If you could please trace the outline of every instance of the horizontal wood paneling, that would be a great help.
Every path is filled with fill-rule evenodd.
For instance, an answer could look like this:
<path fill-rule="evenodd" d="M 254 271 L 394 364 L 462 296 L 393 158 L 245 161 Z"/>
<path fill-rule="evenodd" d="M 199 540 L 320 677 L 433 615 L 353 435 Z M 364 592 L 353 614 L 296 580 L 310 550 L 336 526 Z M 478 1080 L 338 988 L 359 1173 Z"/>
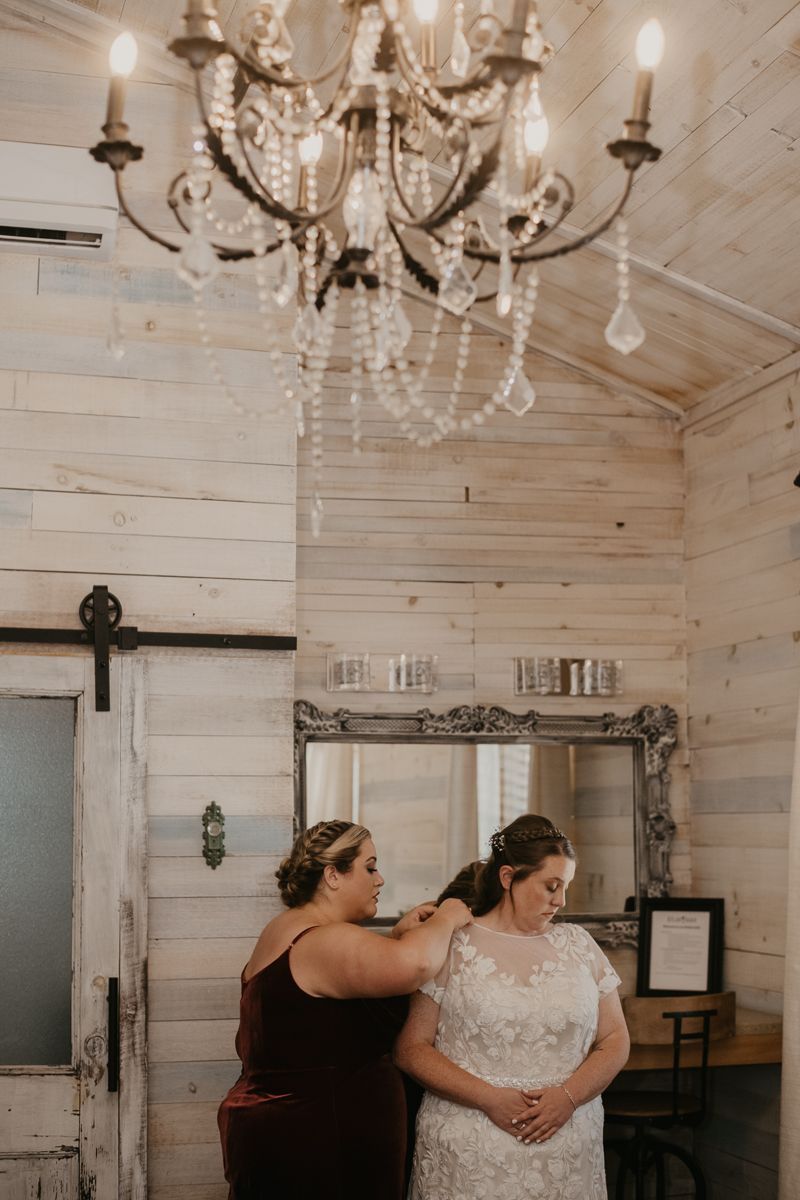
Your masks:
<path fill-rule="evenodd" d="M 683 479 L 680 435 L 670 422 L 639 412 L 615 415 L 605 445 L 596 440 L 612 419 L 593 407 L 615 402 L 612 391 L 601 394 L 570 373 L 534 364 L 531 377 L 542 390 L 559 387 L 521 420 L 505 413 L 487 442 L 481 432 L 421 452 L 391 434 L 378 407 L 364 403 L 362 453 L 354 458 L 346 438 L 345 411 L 329 410 L 322 492 L 326 515 L 319 539 L 310 536 L 308 510 L 311 482 L 307 449 L 300 445 L 298 495 L 298 647 L 296 694 L 320 706 L 391 711 L 433 705 L 438 711 L 460 703 L 490 703 L 525 712 L 533 703 L 513 696 L 512 658 L 519 655 L 611 657 L 625 660 L 625 693 L 610 706 L 626 712 L 643 703 L 666 702 L 685 716 L 685 627 L 683 581 Z M 341 697 L 325 693 L 325 654 L 359 650 L 383 654 L 404 650 L 439 654 L 440 689 L 435 696 L 410 698 L 374 692 Z M 689 890 L 688 783 L 681 725 L 681 746 L 673 758 L 672 800 L 679 827 L 673 866 L 678 888 Z M 545 712 L 605 712 L 610 702 L 603 698 L 536 697 L 535 708 Z"/>
<path fill-rule="evenodd" d="M 272 414 L 269 422 L 238 417 L 211 374 L 200 342 L 191 291 L 178 281 L 169 257 L 123 226 L 114 264 L 100 265 L 0 254 L 0 625 L 76 628 L 79 601 L 104 581 L 123 604 L 124 622 L 149 631 L 292 634 L 295 626 L 295 420 L 274 415 L 279 402 L 264 345 L 251 271 L 232 268 L 206 298 L 219 329 L 221 367 L 247 408 Z M 220 1200 L 227 1195 L 214 1112 L 240 1071 L 235 1051 L 238 976 L 264 923 L 277 908 L 275 870 L 291 839 L 293 654 L 142 649 L 149 665 L 150 1098 L 156 1107 L 151 1121 L 148 1193 L 152 1200 Z M 109 31 L 81 24 L 78 6 L 20 6 L 2 1 L 1 92 L 18 139 L 84 147 L 93 143 L 105 101 Z M 144 38 L 127 98 L 132 134 L 149 148 L 131 187 L 150 209 L 183 152 L 177 118 L 191 113 L 189 78 L 182 65 L 154 53 Z M 226 816 L 227 857 L 213 872 L 202 858 L 202 811 L 215 801 Z M 127 351 L 119 363 L 110 357 L 106 344 L 114 274 L 119 275 Z M 0 653 L 0 688 L 36 683 L 35 657 L 21 669 Z M 65 671 L 64 687 L 81 683 Z"/>
<path fill-rule="evenodd" d="M 723 412 L 711 415 L 686 432 L 686 586 L 691 778 L 693 888 L 696 894 L 726 897 L 726 986 L 735 988 L 742 1004 L 778 1012 L 782 1005 L 788 827 L 798 694 L 800 690 L 800 632 L 797 609 L 798 575 L 797 492 L 793 485 L 797 453 L 794 413 L 798 397 L 794 374 L 755 390 Z"/>

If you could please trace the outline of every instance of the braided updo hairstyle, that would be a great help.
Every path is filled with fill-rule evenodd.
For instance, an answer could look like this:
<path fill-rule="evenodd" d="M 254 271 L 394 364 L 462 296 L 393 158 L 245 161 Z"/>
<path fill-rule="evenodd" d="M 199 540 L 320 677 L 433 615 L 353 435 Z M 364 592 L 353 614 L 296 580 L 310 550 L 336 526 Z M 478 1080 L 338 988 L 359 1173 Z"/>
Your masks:
<path fill-rule="evenodd" d="M 275 873 L 283 903 L 288 908 L 293 908 L 310 902 L 314 897 L 326 867 L 332 865 L 342 874 L 347 874 L 360 852 L 361 844 L 372 836 L 364 826 L 340 820 L 320 822 L 298 836 L 293 845 L 288 857 L 284 859 Z"/>
<path fill-rule="evenodd" d="M 525 813 L 491 838 L 492 853 L 486 862 L 482 864 L 475 881 L 476 897 L 472 913 L 479 918 L 499 905 L 504 895 L 504 889 L 499 875 L 500 867 L 507 866 L 514 868 L 515 874 L 512 883 L 525 878 L 538 871 L 549 856 L 561 855 L 574 861 L 577 856 L 570 840 L 545 817 Z"/>

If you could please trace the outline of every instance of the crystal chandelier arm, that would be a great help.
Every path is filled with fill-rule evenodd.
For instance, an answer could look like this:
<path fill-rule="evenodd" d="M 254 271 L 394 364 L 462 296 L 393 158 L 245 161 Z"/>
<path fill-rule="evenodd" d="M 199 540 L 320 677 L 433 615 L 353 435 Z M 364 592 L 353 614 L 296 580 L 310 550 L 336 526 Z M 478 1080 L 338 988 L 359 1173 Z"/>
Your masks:
<path fill-rule="evenodd" d="M 347 65 L 358 33 L 358 20 L 353 20 L 346 47 L 337 61 L 323 73 L 311 79 L 304 79 L 290 72 L 284 76 L 275 75 L 251 56 L 253 52 L 248 49 L 242 54 L 229 47 L 228 52 L 232 54 L 241 68 L 249 75 L 253 73 L 256 77 L 249 82 L 262 82 L 279 87 L 302 88 L 313 88 L 326 81 Z"/>
<path fill-rule="evenodd" d="M 395 125 L 393 135 L 393 143 L 391 158 L 392 177 L 397 194 L 404 208 L 411 218 L 410 220 L 399 214 L 395 214 L 395 219 L 400 220 L 408 227 L 421 228 L 427 229 L 429 224 L 449 201 L 456 192 L 462 180 L 465 168 L 468 160 L 470 145 L 467 137 L 461 159 L 452 181 L 446 192 L 433 212 L 418 219 L 403 192 L 401 175 L 398 170 L 398 162 L 401 156 L 399 144 L 400 138 L 399 126 Z M 464 124 L 466 132 L 466 121 L 462 118 L 458 118 Z"/>
<path fill-rule="evenodd" d="M 114 169 L 115 182 L 117 195 L 122 212 L 135 228 L 146 236 L 151 241 L 162 246 L 172 252 L 180 252 L 181 247 L 163 238 L 151 231 L 138 220 L 129 208 L 125 198 L 122 186 L 122 169 Z"/>
<path fill-rule="evenodd" d="M 630 194 L 634 177 L 634 169 L 628 169 L 626 185 L 620 198 L 609 216 L 597 226 L 580 237 L 560 247 L 554 249 L 541 251 L 531 254 L 527 254 L 523 251 L 512 252 L 511 257 L 513 263 L 520 264 L 538 261 L 562 256 L 591 243 L 595 239 L 610 228 L 614 221 L 622 212 Z M 547 229 L 552 233 L 566 216 L 565 212 L 555 224 Z M 489 256 L 493 262 L 499 259 L 499 255 Z M 486 257 L 483 255 L 475 255 L 475 257 Z"/>
<path fill-rule="evenodd" d="M 215 163 L 226 176 L 236 189 L 274 218 L 287 221 L 294 226 L 303 221 L 303 217 L 288 209 L 278 202 L 261 182 L 249 159 L 246 150 L 239 139 L 243 155 L 255 182 L 255 186 L 239 172 L 237 166 L 223 148 L 221 138 L 211 123 L 202 92 L 202 69 L 195 69 L 196 99 L 201 118 L 206 130 L 207 144 Z"/>
<path fill-rule="evenodd" d="M 620 198 L 609 216 L 596 227 L 578 238 L 552 250 L 545 250 L 533 253 L 526 253 L 526 246 L 518 246 L 511 253 L 511 261 L 517 265 L 563 256 L 590 243 L 608 229 L 622 212 L 629 197 L 633 182 L 634 171 L 629 169 L 626 185 Z M 485 262 L 499 263 L 500 255 L 496 250 L 481 250 L 465 245 L 463 252 L 466 257 Z M 570 211 L 566 209 L 555 221 L 533 239 L 530 245 L 542 240 L 557 230 Z M 445 244 L 444 239 L 431 229 L 428 234 L 441 244 Z"/>
<path fill-rule="evenodd" d="M 436 209 L 423 221 L 419 222 L 420 227 L 430 234 L 444 223 L 474 202 L 478 195 L 490 182 L 497 168 L 502 132 L 495 143 L 483 155 L 479 164 L 466 181 L 463 192 L 446 208 L 447 202 L 453 191 L 452 187 Z"/>
<path fill-rule="evenodd" d="M 187 173 L 183 172 L 175 178 L 170 186 L 167 202 L 172 211 L 176 221 L 184 232 L 191 234 L 191 228 L 182 217 L 179 210 L 179 203 L 174 192 L 182 180 L 187 178 Z M 256 256 L 253 250 L 232 250 L 211 241 L 212 246 L 219 259 L 227 261 L 236 261 Z M 281 242 L 277 240 L 265 247 L 264 254 L 267 255 L 280 248 Z"/>
<path fill-rule="evenodd" d="M 395 32 L 395 49 L 397 66 L 401 76 L 418 102 L 422 104 L 431 116 L 438 118 L 465 118 L 463 114 L 456 105 L 449 103 L 447 97 L 438 89 L 422 83 L 422 75 L 417 73 L 416 64 L 407 57 L 402 37 Z M 486 79 L 487 87 L 479 79 L 458 86 L 457 94 L 462 95 L 468 93 L 475 95 L 483 92 L 488 95 L 497 82 Z M 508 89 L 504 88 L 502 93 L 498 98 L 498 103 L 490 112 L 470 118 L 473 125 L 493 124 L 496 119 L 493 115 L 499 105 L 505 101 Z"/>
<path fill-rule="evenodd" d="M 174 253 L 180 253 L 182 247 L 162 237 L 150 230 L 139 221 L 128 206 L 122 187 L 122 173 L 120 169 L 114 170 L 116 188 L 118 199 L 122 212 L 134 227 L 151 241 Z M 242 250 L 230 250 L 213 243 L 215 252 L 220 260 L 227 261 L 236 261 L 247 258 L 255 257 L 254 251 L 250 249 Z M 188 232 L 188 228 L 178 214 L 175 208 L 170 204 L 175 216 L 182 228 Z M 279 247 L 280 243 L 276 242 L 267 247 L 266 253 L 270 253 Z M 174 183 L 178 182 L 183 176 L 178 176 Z"/>
<path fill-rule="evenodd" d="M 403 257 L 404 266 L 408 272 L 418 283 L 421 287 L 434 295 L 438 295 L 439 284 L 435 277 L 430 274 L 410 253 L 401 239 L 394 224 L 390 221 L 390 228 Z"/>

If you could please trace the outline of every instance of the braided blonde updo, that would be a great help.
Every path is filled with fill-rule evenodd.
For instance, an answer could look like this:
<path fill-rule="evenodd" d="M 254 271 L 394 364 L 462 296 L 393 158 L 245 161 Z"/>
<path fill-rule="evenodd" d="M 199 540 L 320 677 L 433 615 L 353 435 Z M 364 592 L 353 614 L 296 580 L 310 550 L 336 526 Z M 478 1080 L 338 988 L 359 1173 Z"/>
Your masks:
<path fill-rule="evenodd" d="M 308 903 L 313 899 L 322 878 L 325 867 L 332 865 L 343 875 L 349 871 L 358 856 L 362 843 L 372 836 L 364 826 L 340 820 L 320 822 L 298 836 L 293 845 L 288 857 L 283 860 L 275 873 L 283 903 L 289 909 Z"/>

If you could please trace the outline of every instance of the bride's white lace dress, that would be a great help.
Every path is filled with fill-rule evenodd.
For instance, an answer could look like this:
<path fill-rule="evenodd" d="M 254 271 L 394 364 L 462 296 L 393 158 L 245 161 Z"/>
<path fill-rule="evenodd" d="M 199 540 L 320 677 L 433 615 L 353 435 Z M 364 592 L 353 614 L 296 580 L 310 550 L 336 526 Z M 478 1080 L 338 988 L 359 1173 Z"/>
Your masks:
<path fill-rule="evenodd" d="M 538 936 L 519 937 L 501 934 L 474 923 L 454 936 L 447 961 L 437 977 L 421 989 L 440 1007 L 435 1047 L 461 1068 L 497 1086 L 544 1087 L 563 1083 L 588 1056 L 596 1034 L 599 999 L 614 990 L 621 982 L 596 942 L 578 925 L 563 923 Z M 409 1200 L 607 1200 L 602 1146 L 603 1111 L 600 1097 L 580 1107 L 549 1141 L 527 1146 L 492 1123 L 484 1113 L 441 1099 L 426 1091 L 417 1120 L 417 1140 Z"/>

